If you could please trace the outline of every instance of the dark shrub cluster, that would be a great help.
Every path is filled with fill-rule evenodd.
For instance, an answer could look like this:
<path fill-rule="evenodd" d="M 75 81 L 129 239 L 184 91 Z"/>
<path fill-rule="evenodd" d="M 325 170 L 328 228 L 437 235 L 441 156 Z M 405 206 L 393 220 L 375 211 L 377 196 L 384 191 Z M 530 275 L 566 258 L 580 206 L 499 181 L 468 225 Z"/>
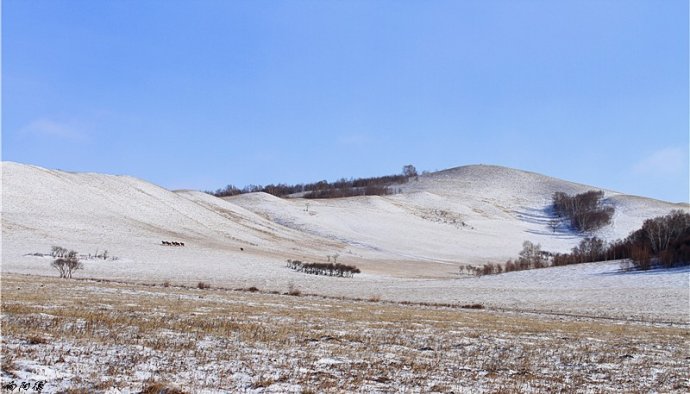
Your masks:
<path fill-rule="evenodd" d="M 668 268 L 678 266 L 690 265 L 690 214 L 681 210 L 675 210 L 667 215 L 647 220 L 643 223 L 642 228 L 630 234 L 624 242 L 628 247 L 629 256 L 624 256 L 631 260 L 634 267 L 638 269 L 649 269 L 656 265 Z"/>
<path fill-rule="evenodd" d="M 461 308 L 466 309 L 485 309 L 485 307 L 481 304 L 464 304 L 466 305 L 462 305 Z"/>
<path fill-rule="evenodd" d="M 609 260 L 607 253 L 608 246 L 605 241 L 596 237 L 589 237 L 584 239 L 576 246 L 571 249 L 571 253 L 558 253 L 553 256 L 552 262 L 553 266 L 559 266 Z"/>
<path fill-rule="evenodd" d="M 633 232 L 624 239 L 608 243 L 596 237 L 586 238 L 568 254 L 556 254 L 553 258 L 553 265 L 557 266 L 590 262 L 625 259 L 625 263 L 636 269 L 643 270 L 651 269 L 656 266 L 668 268 L 679 266 L 690 265 L 690 214 L 681 210 L 673 210 L 667 215 L 645 220 L 641 228 Z"/>
<path fill-rule="evenodd" d="M 264 192 L 275 196 L 282 197 L 298 193 L 306 193 L 303 197 L 312 199 L 323 198 L 335 198 L 368 195 L 384 195 L 393 194 L 395 190 L 390 188 L 391 185 L 406 183 L 412 177 L 417 176 L 417 172 L 413 165 L 407 165 L 403 167 L 403 173 L 399 175 L 390 175 L 386 176 L 352 179 L 347 179 L 343 178 L 334 182 L 329 182 L 325 180 L 313 183 L 291 185 L 283 184 L 270 184 L 266 186 L 256 185 L 248 185 L 241 189 L 238 188 L 233 185 L 229 185 L 224 188 L 208 193 L 218 197 L 223 197 L 255 192 Z"/>
<path fill-rule="evenodd" d="M 535 244 L 529 241 L 524 241 L 522 250 L 519 254 L 518 258 L 514 260 L 510 259 L 503 265 L 495 263 L 488 263 L 481 266 L 460 266 L 460 273 L 464 273 L 477 276 L 497 274 L 508 272 L 545 268 L 550 266 L 549 259 L 554 256 L 550 252 L 542 251 L 540 244 Z"/>
<path fill-rule="evenodd" d="M 459 267 L 460 274 L 466 274 L 478 276 L 488 275 L 495 274 L 499 274 L 503 272 L 503 268 L 500 264 L 492 263 L 488 263 L 481 266 L 463 265 Z"/>
<path fill-rule="evenodd" d="M 338 263 L 303 263 L 302 261 L 289 259 L 287 262 L 287 267 L 299 272 L 303 272 L 309 274 L 342 277 L 352 277 L 357 274 L 362 272 L 357 267 Z"/>
<path fill-rule="evenodd" d="M 394 190 L 386 186 L 369 186 L 365 187 L 359 187 L 343 188 L 329 189 L 310 192 L 304 195 L 304 198 L 311 199 L 338 198 L 358 196 L 387 195 L 394 194 Z"/>
<path fill-rule="evenodd" d="M 556 192 L 552 197 L 554 211 L 559 216 L 567 220 L 573 229 L 582 232 L 594 231 L 610 223 L 614 211 L 613 207 L 603 205 L 604 192 L 591 190 L 590 191 L 572 196 L 562 192 Z"/>

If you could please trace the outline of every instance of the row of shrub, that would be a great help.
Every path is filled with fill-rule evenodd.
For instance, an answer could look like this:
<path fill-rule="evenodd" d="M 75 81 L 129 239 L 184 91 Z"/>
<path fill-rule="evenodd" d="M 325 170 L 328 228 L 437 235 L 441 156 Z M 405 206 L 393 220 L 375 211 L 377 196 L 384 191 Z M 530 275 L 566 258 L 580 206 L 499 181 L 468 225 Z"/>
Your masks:
<path fill-rule="evenodd" d="M 309 199 L 339 198 L 359 196 L 386 195 L 390 195 L 395 193 L 395 190 L 386 186 L 367 186 L 365 187 L 337 188 L 314 191 L 305 194 L 303 197 Z"/>
<path fill-rule="evenodd" d="M 264 192 L 275 196 L 282 197 L 298 193 L 305 193 L 304 198 L 335 198 L 366 195 L 382 195 L 393 194 L 395 190 L 388 187 L 389 186 L 408 182 L 410 178 L 418 175 L 414 165 L 405 165 L 402 174 L 374 177 L 351 179 L 343 178 L 334 182 L 329 182 L 325 180 L 313 183 L 291 185 L 283 184 L 270 184 L 266 186 L 256 185 L 249 185 L 240 189 L 231 184 L 214 192 L 206 192 L 217 197 L 223 197 L 256 192 Z"/>
<path fill-rule="evenodd" d="M 690 213 L 680 210 L 673 210 L 667 215 L 645 220 L 641 228 L 632 232 L 624 239 L 608 242 L 596 237 L 586 237 L 568 253 L 551 253 L 542 251 L 540 245 L 525 241 L 518 258 L 509 260 L 503 265 L 491 263 L 480 266 L 460 266 L 460 273 L 480 276 L 508 272 L 602 261 L 623 260 L 623 269 L 648 270 L 654 268 L 670 268 L 690 265 Z"/>
<path fill-rule="evenodd" d="M 342 277 L 353 277 L 355 274 L 362 273 L 357 267 L 338 263 L 305 263 L 301 261 L 287 259 L 287 267 L 296 271 L 309 274 Z"/>
<path fill-rule="evenodd" d="M 582 232 L 594 231 L 604 226 L 609 224 L 614 213 L 614 208 L 603 204 L 604 191 L 598 191 L 590 190 L 590 191 L 572 196 L 562 192 L 556 192 L 552 197 L 553 207 L 555 214 L 568 221 L 570 225 L 574 230 Z"/>
<path fill-rule="evenodd" d="M 497 263 L 488 263 L 481 266 L 460 266 L 460 273 L 478 276 L 497 274 L 505 272 L 521 271 L 526 270 L 544 268 L 551 266 L 550 259 L 554 256 L 550 252 L 542 251 L 540 244 L 534 244 L 529 241 L 523 241 L 523 250 L 519 253 L 519 257 L 515 260 L 511 259 L 502 265 Z"/>

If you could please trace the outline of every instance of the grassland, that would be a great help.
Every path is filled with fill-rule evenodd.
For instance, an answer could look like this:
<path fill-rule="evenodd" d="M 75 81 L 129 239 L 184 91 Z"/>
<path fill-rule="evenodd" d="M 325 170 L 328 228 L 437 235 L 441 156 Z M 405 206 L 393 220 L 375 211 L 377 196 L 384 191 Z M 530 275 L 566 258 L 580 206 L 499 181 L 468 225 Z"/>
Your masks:
<path fill-rule="evenodd" d="M 184 392 L 634 392 L 688 392 L 690 371 L 689 327 L 646 324 L 607 319 L 595 319 L 381 302 L 375 297 L 368 300 L 335 299 L 300 295 L 298 289 L 284 289 L 292 295 L 243 290 L 184 288 L 162 283 L 150 285 L 59 279 L 48 277 L 8 274 L 2 276 L 2 382 L 46 380 L 45 392 L 156 392 L 163 388 L 176 388 Z"/>

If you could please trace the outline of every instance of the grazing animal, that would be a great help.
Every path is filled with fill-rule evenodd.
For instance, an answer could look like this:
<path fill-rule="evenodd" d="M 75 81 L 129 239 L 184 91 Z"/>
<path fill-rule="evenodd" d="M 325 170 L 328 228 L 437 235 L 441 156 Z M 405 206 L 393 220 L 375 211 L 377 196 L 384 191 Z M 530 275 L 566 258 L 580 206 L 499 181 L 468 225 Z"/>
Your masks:
<path fill-rule="evenodd" d="M 244 251 L 244 248 L 242 247 L 239 248 L 241 249 L 239 250 Z"/>
<path fill-rule="evenodd" d="M 172 245 L 175 246 L 179 246 L 179 243 L 176 241 L 172 241 Z"/>
<path fill-rule="evenodd" d="M 184 247 L 185 246 L 184 242 L 179 242 L 179 246 L 183 246 Z"/>
<path fill-rule="evenodd" d="M 166 241 L 162 241 L 162 245 L 166 245 L 169 246 L 172 244 L 170 242 Z"/>

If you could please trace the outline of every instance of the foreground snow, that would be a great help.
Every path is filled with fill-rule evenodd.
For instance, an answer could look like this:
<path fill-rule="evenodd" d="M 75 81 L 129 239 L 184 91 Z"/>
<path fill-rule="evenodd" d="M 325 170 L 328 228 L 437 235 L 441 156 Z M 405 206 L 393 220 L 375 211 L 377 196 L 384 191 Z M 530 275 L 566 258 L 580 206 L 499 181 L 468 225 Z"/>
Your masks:
<path fill-rule="evenodd" d="M 3 306 L 2 383 L 45 381 L 45 392 L 72 390 L 109 393 L 137 393 L 148 387 L 180 388 L 188 392 L 218 393 L 229 392 L 263 393 L 340 392 L 547 392 L 576 390 L 584 392 L 688 392 L 688 328 L 573 317 L 496 312 L 480 310 L 266 294 L 212 289 L 205 290 L 9 275 L 4 276 Z"/>

